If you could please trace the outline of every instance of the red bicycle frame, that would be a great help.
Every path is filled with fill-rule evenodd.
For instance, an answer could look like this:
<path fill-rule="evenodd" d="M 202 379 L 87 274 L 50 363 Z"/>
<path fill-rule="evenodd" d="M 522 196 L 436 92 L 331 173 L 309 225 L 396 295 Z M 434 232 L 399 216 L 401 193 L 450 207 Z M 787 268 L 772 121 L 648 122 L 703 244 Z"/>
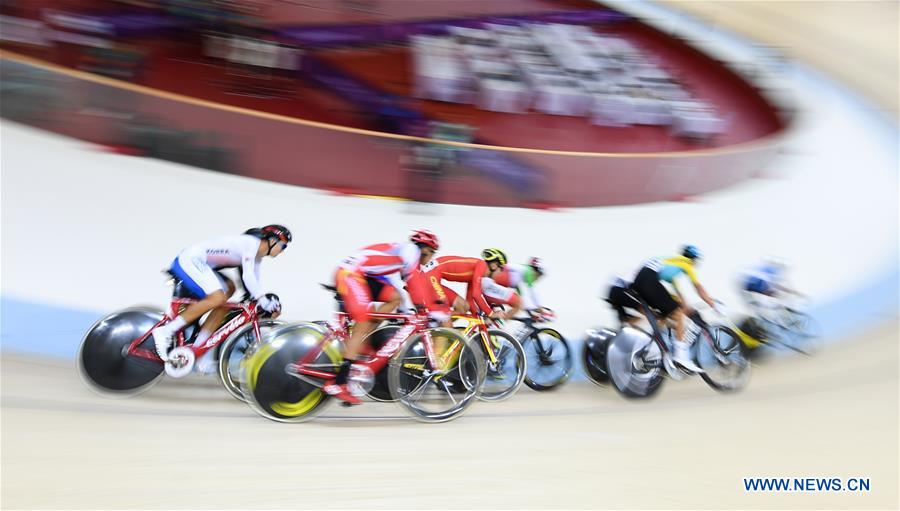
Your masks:
<path fill-rule="evenodd" d="M 399 331 L 374 353 L 368 343 L 365 348 L 370 358 L 363 361 L 357 360 L 356 365 L 365 367 L 374 375 L 383 369 L 405 341 L 415 334 L 422 333 L 428 336 L 428 327 L 429 319 L 427 315 L 413 314 L 381 313 L 371 313 L 370 317 L 375 320 L 399 320 L 403 322 Z M 322 352 L 326 343 L 333 339 L 337 339 L 345 343 L 348 339 L 350 320 L 349 315 L 342 312 L 337 312 L 337 325 L 329 325 L 326 335 L 316 347 L 309 351 L 298 361 L 293 365 L 293 369 L 297 374 L 323 379 L 327 381 L 334 378 L 336 374 L 332 372 L 319 370 L 312 367 L 314 361 Z M 431 342 L 425 342 L 426 355 L 433 367 L 439 367 L 438 358 L 434 351 Z"/>
<path fill-rule="evenodd" d="M 253 324 L 254 333 L 257 339 L 261 338 L 258 322 L 258 315 L 255 302 L 243 303 L 226 302 L 223 306 L 233 310 L 240 310 L 240 314 L 232 318 L 222 325 L 201 345 L 190 345 L 189 347 L 198 359 L 210 350 L 214 348 L 234 332 L 249 322 Z M 198 301 L 190 298 L 173 298 L 165 315 L 156 325 L 138 338 L 131 342 L 127 349 L 126 355 L 134 356 L 162 364 L 163 362 L 155 351 L 139 347 L 152 333 L 157 328 L 173 320 L 179 313 L 182 308 Z M 184 347 L 186 343 L 184 328 L 175 335 L 175 347 Z"/>

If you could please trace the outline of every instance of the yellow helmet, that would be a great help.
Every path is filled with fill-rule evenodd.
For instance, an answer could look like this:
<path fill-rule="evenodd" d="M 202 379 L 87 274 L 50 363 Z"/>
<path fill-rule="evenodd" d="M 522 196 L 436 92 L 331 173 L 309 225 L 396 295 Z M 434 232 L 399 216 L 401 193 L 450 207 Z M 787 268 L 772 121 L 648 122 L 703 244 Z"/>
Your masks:
<path fill-rule="evenodd" d="M 483 260 L 490 262 L 497 261 L 501 266 L 505 266 L 507 263 L 507 258 L 504 252 L 498 249 L 494 248 L 487 248 L 482 251 L 481 255 Z"/>

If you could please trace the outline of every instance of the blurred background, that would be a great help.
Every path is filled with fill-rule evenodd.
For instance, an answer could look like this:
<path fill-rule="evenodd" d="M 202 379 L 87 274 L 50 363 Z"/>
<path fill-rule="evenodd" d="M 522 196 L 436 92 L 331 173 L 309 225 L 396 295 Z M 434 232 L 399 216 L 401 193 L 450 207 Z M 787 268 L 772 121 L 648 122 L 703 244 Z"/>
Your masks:
<path fill-rule="evenodd" d="M 4 1 L 0 2 L 0 175 L 2 179 L 2 508 L 310 507 L 640 507 L 897 508 L 898 90 L 898 4 L 893 1 L 704 1 L 475 0 Z M 549 265 L 540 293 L 557 312 L 557 327 L 579 347 L 587 329 L 615 325 L 613 313 L 598 299 L 611 276 L 692 242 L 708 253 L 700 274 L 709 291 L 743 313 L 736 280 L 740 271 L 774 253 L 790 262 L 792 281 L 805 292 L 830 348 L 816 358 L 780 357 L 756 371 L 752 385 L 740 395 L 719 396 L 695 381 L 672 385 L 658 399 L 637 405 L 587 383 L 578 361 L 573 381 L 549 395 L 524 389 L 510 402 L 486 405 L 438 429 L 415 425 L 374 404 L 329 412 L 325 420 L 300 426 L 267 423 L 199 376 L 167 383 L 130 402 L 102 400 L 80 385 L 72 362 L 82 334 L 99 316 L 134 303 L 165 303 L 167 292 L 156 272 L 182 248 L 198 240 L 275 221 L 292 227 L 301 248 L 265 265 L 263 282 L 281 295 L 289 319 L 327 319 L 334 303 L 319 289 L 339 260 L 365 244 L 402 238 L 410 228 L 427 227 L 441 235 L 445 253 L 474 255 L 486 246 L 500 246 L 517 262 L 540 255 Z M 745 476 L 836 476 L 872 476 L 876 489 L 866 495 L 747 495 L 738 485 Z M 168 470 L 197 474 L 194 491 L 175 496 L 161 490 Z M 415 487 L 404 475 L 425 470 L 453 483 L 446 491 Z M 422 459 L 441 432 L 455 443 Z"/>

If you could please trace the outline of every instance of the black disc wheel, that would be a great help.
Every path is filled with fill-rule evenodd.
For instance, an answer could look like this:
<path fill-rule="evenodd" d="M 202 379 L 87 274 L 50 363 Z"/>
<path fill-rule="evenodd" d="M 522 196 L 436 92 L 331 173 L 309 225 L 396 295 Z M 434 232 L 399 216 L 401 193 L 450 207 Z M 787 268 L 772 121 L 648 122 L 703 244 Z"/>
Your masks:
<path fill-rule="evenodd" d="M 163 376 L 164 367 L 161 362 L 144 359 L 127 353 L 129 345 L 137 339 L 149 333 L 154 326 L 163 318 L 163 312 L 150 307 L 134 307 L 115 312 L 96 322 L 88 331 L 82 340 L 77 359 L 79 374 L 88 387 L 101 394 L 110 397 L 126 397 L 146 391 Z M 152 336 L 148 335 L 138 347 L 155 352 L 155 347 Z"/>

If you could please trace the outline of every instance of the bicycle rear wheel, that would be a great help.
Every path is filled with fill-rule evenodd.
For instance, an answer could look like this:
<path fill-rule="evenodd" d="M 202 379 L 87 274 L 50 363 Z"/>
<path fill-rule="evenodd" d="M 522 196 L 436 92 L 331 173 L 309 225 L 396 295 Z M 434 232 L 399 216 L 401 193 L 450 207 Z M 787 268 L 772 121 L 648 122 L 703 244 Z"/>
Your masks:
<path fill-rule="evenodd" d="M 475 402 L 484 384 L 486 370 L 482 354 L 470 341 L 453 329 L 437 328 L 416 335 L 406 341 L 390 362 L 388 380 L 392 395 L 413 418 L 423 422 L 443 422 L 457 417 Z M 442 346 L 437 353 L 444 367 L 433 368 L 427 357 L 425 345 L 429 341 L 433 347 Z"/>
<path fill-rule="evenodd" d="M 697 349 L 696 357 L 698 364 L 705 371 L 700 375 L 708 385 L 716 390 L 723 392 L 732 392 L 740 390 L 746 386 L 751 376 L 751 365 L 744 353 L 741 341 L 737 333 L 725 326 L 715 326 L 708 329 L 701 329 L 696 341 Z"/>
<path fill-rule="evenodd" d="M 548 328 L 541 328 L 522 340 L 521 344 L 526 356 L 527 369 L 524 382 L 529 387 L 538 391 L 550 390 L 566 382 L 571 374 L 572 366 L 572 358 L 569 344 L 558 331 Z"/>
<path fill-rule="evenodd" d="M 229 336 L 222 344 L 220 348 L 218 370 L 220 380 L 229 394 L 241 401 L 246 401 L 241 386 L 244 379 L 244 369 L 243 364 L 244 356 L 253 344 L 257 342 L 252 323 L 246 325 Z M 284 322 L 272 319 L 262 319 L 258 321 L 261 336 L 265 337 L 268 333 L 286 324 Z"/>
<path fill-rule="evenodd" d="M 322 382 L 312 377 L 299 377 L 291 372 L 291 366 L 299 362 L 304 355 L 324 342 L 326 346 L 309 365 L 323 371 L 336 372 L 341 360 L 336 341 L 332 342 L 325 340 L 326 331 L 316 325 L 308 323 L 281 327 L 271 332 L 267 338 L 268 342 L 254 346 L 246 356 L 245 377 L 242 383 L 242 391 L 252 409 L 263 417 L 280 422 L 304 422 L 318 415 L 332 399 L 321 390 Z"/>
<path fill-rule="evenodd" d="M 663 353 L 660 347 L 649 335 L 634 329 L 626 328 L 619 332 L 609 343 L 606 360 L 607 364 L 607 373 L 616 390 L 626 397 L 631 398 L 646 398 L 655 394 L 661 387 L 664 380 L 663 361 Z"/>
<path fill-rule="evenodd" d="M 609 380 L 606 357 L 610 340 L 616 335 L 616 332 L 606 329 L 593 330 L 587 330 L 587 335 L 583 344 L 581 357 L 585 372 L 590 381 L 599 386 L 604 386 Z"/>
<path fill-rule="evenodd" d="M 127 355 L 127 348 L 132 342 L 148 332 L 164 317 L 162 311 L 151 307 L 132 307 L 115 312 L 96 322 L 87 332 L 82 340 L 77 359 L 79 375 L 84 383 L 92 390 L 107 397 L 128 397 L 144 392 L 160 380 L 164 374 L 163 363 Z M 139 346 L 155 353 L 153 337 L 149 335 Z"/>

